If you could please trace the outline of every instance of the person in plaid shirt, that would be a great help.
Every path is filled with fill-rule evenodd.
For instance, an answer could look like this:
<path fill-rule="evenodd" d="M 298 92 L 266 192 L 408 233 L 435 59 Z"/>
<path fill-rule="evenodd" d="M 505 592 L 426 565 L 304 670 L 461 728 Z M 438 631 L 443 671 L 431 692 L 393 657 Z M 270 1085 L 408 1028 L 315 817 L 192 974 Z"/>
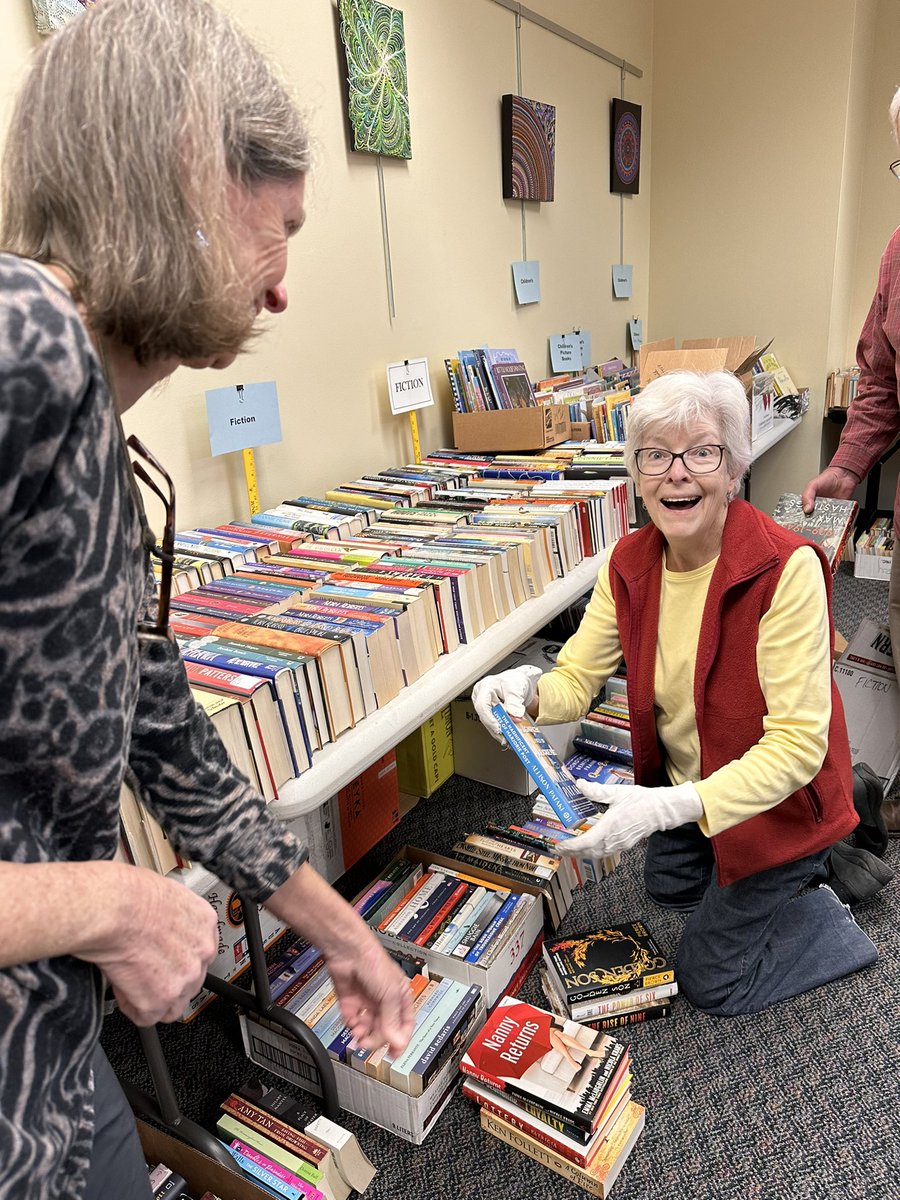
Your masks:
<path fill-rule="evenodd" d="M 850 498 L 881 456 L 900 436 L 900 228 L 892 236 L 881 258 L 876 291 L 858 342 L 857 359 L 860 370 L 857 394 L 850 407 L 838 448 L 828 467 L 808 484 L 801 495 L 804 511 L 811 514 L 817 497 Z M 889 622 L 892 646 L 900 646 L 900 552 L 893 555 L 889 591 Z M 893 97 L 889 110 L 892 129 L 900 145 L 900 91 L 899 87 Z M 900 524 L 900 482 L 900 478 L 894 505 L 894 526 L 895 542 Z M 900 180 L 900 159 L 890 164 L 890 170 Z"/>

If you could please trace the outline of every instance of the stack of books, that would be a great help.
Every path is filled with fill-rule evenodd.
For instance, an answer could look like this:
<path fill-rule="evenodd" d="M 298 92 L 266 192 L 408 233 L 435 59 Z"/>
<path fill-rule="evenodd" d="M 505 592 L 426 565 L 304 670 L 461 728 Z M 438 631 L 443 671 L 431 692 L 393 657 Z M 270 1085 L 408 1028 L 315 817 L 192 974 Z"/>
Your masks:
<path fill-rule="evenodd" d="M 608 1035 L 506 995 L 501 999 L 461 1060 L 464 1094 L 479 1105 L 482 1129 L 581 1187 L 593 1196 L 606 1197 L 641 1132 L 646 1110 L 631 1099 L 632 1074 L 629 1048 Z"/>
<path fill-rule="evenodd" d="M 678 989 L 672 964 L 642 920 L 623 924 L 609 925 L 545 942 L 542 953 L 541 982 L 547 1000 L 558 1015 L 584 1023 L 597 1030 L 606 1030 L 670 1015 L 672 1003 Z"/>
<path fill-rule="evenodd" d="M 608 679 L 602 695 L 581 723 L 581 731 L 573 740 L 573 749 L 577 752 L 565 762 L 569 772 L 577 778 L 605 784 L 634 782 L 633 757 L 627 696 L 627 685 L 624 676 L 615 675 Z"/>
<path fill-rule="evenodd" d="M 316 1123 L 306 1124 L 301 1106 L 276 1089 L 252 1080 L 248 1085 L 231 1094 L 222 1102 L 216 1132 L 244 1173 L 270 1193 L 292 1200 L 346 1200 L 353 1190 L 363 1191 L 376 1172 L 352 1136 L 345 1130 L 342 1144 L 331 1138 L 327 1123 L 324 1131 L 327 1142 L 311 1135 Z"/>
<path fill-rule="evenodd" d="M 444 359 L 455 409 L 459 413 L 513 409 L 536 406 L 534 390 L 525 366 L 516 350 L 480 347 L 475 349 L 459 350 L 457 356 Z"/>

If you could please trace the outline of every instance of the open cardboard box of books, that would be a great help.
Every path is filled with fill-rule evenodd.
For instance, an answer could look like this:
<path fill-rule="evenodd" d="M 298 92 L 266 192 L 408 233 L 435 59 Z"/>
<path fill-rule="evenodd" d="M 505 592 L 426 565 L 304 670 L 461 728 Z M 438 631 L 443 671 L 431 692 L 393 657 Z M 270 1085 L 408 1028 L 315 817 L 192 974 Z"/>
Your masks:
<path fill-rule="evenodd" d="M 515 409 L 495 410 L 452 414 L 454 446 L 462 452 L 505 452 L 535 450 L 558 444 L 571 436 L 567 405 L 548 405 Z"/>
<path fill-rule="evenodd" d="M 386 946 L 402 954 L 412 954 L 426 963 L 432 975 L 451 978 L 463 983 L 480 985 L 488 1008 L 492 1007 L 509 988 L 511 981 L 517 981 L 526 967 L 530 970 L 540 951 L 538 943 L 543 931 L 543 903 L 541 891 L 532 885 L 509 879 L 502 874 L 476 868 L 456 859 L 406 845 L 396 858 L 419 862 L 424 866 L 446 867 L 505 887 L 515 892 L 533 894 L 539 902 L 531 908 L 525 921 L 512 936 L 509 944 L 487 967 L 433 951 L 428 947 L 416 946 L 376 931 L 379 938 Z"/>
<path fill-rule="evenodd" d="M 459 1063 L 471 1040 L 484 1024 L 486 1014 L 483 995 L 466 1034 L 420 1096 L 413 1097 L 337 1060 L 333 1063 L 339 1103 L 341 1107 L 414 1144 L 421 1144 L 448 1103 L 456 1087 Z M 288 1035 L 284 1030 L 250 1013 L 241 1013 L 239 1020 L 245 1052 L 251 1061 L 291 1083 L 318 1096 L 322 1093 L 316 1066 L 303 1045 Z M 440 979 L 441 975 L 435 971 L 430 977 Z M 253 1197 L 263 1194 L 254 1189 Z M 243 1200 L 242 1196 L 235 1194 L 235 1200 Z"/>
<path fill-rule="evenodd" d="M 259 1187 L 236 1171 L 233 1172 L 194 1148 L 137 1118 L 137 1128 L 146 1161 L 154 1165 L 161 1162 L 182 1176 L 188 1185 L 193 1196 L 199 1199 L 207 1190 L 224 1200 L 270 1200 L 272 1193 Z"/>

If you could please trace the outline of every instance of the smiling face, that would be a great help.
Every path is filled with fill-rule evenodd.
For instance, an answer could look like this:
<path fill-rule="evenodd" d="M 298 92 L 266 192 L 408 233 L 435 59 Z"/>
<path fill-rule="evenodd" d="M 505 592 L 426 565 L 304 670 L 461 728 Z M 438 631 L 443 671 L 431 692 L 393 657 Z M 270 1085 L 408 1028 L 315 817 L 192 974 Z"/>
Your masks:
<path fill-rule="evenodd" d="M 639 475 L 639 490 L 650 518 L 661 532 L 667 544 L 667 565 L 670 570 L 685 571 L 696 569 L 709 562 L 719 554 L 729 499 L 737 484 L 737 479 L 729 476 L 726 456 L 715 471 L 705 474 L 693 474 L 680 458 L 674 460 L 665 473 L 657 476 Z M 687 428 L 667 429 L 661 426 L 650 426 L 643 437 L 643 445 L 679 453 L 696 446 L 721 444 L 721 433 L 713 422 L 701 420 Z"/>

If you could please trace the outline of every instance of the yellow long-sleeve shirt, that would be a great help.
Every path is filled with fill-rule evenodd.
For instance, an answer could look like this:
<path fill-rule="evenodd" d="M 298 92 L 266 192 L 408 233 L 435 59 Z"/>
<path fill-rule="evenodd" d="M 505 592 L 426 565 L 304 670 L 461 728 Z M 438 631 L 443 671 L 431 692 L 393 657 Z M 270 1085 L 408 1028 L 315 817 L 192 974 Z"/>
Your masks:
<path fill-rule="evenodd" d="M 792 554 L 781 575 L 770 608 L 760 622 L 756 654 L 757 675 L 767 706 L 762 739 L 739 758 L 700 780 L 700 751 L 693 699 L 694 671 L 702 613 L 716 560 L 693 572 L 672 572 L 663 567 L 656 659 L 655 690 L 657 729 L 666 754 L 666 770 L 673 784 L 693 781 L 705 808 L 700 827 L 709 837 L 777 804 L 817 775 L 825 756 L 831 712 L 831 670 L 826 592 L 820 564 L 811 547 L 801 547 Z M 555 668 L 542 676 L 539 685 L 539 724 L 578 720 L 623 658 L 607 566 L 604 562 L 580 627 L 561 649 Z"/>

